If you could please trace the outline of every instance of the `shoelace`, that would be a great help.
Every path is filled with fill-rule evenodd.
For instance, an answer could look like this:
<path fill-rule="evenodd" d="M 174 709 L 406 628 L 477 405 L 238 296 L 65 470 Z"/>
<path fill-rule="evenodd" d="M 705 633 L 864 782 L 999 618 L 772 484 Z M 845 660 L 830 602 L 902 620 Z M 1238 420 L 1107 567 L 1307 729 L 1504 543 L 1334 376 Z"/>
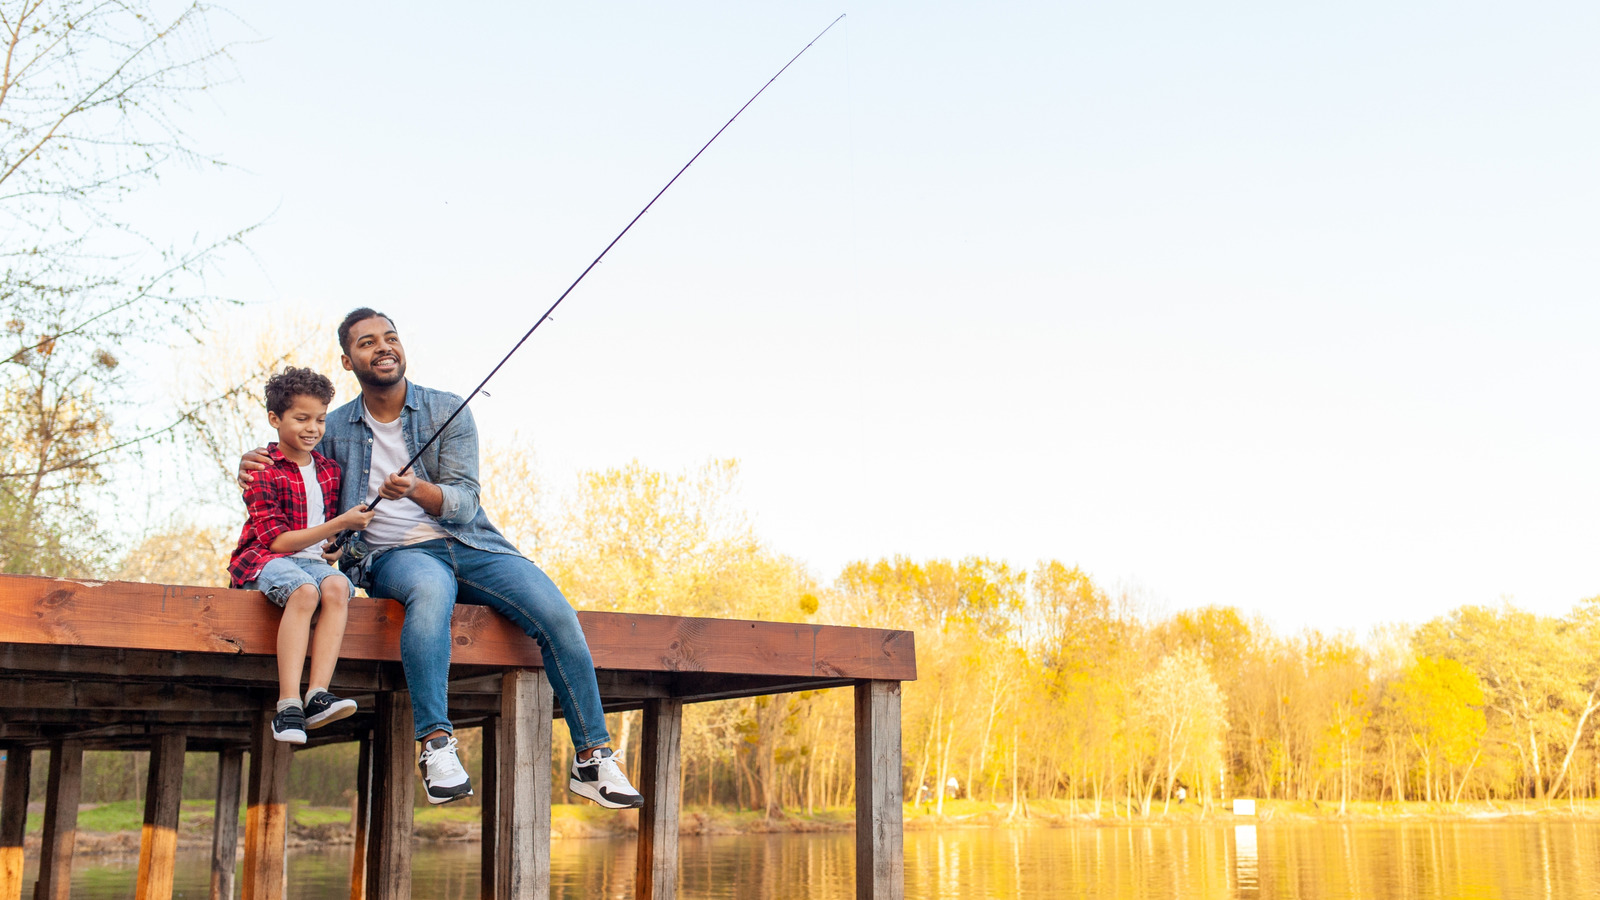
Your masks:
<path fill-rule="evenodd" d="M 593 765 L 599 770 L 608 762 L 612 763 L 616 770 L 618 776 L 622 776 L 622 770 L 620 766 L 622 759 L 621 754 L 613 752 L 611 755 L 603 757 L 593 757 L 588 761 L 580 762 L 579 765 Z"/>
<path fill-rule="evenodd" d="M 452 735 L 443 747 L 431 748 L 425 745 L 421 755 L 421 760 L 429 769 L 434 778 L 448 778 L 466 774 L 456 755 L 457 741 Z M 444 770 L 436 773 L 432 773 L 436 758 L 440 758 L 438 764 Z"/>

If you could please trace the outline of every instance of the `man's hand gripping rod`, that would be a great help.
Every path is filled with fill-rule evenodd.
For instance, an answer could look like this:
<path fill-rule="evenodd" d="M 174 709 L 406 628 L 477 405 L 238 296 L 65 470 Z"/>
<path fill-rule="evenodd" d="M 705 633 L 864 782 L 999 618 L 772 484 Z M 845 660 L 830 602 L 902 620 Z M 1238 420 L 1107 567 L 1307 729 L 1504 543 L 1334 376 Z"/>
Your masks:
<path fill-rule="evenodd" d="M 780 68 L 689 160 L 626 225 L 555 301 L 454 411 L 398 473 L 402 475 L 410 471 L 417 461 L 439 438 L 474 398 L 544 322 L 548 320 L 558 306 L 651 207 L 732 123 L 791 65 L 846 15 L 841 14 Z M 340 562 L 341 568 L 359 562 L 368 552 L 363 542 L 351 540 L 356 532 L 344 531 L 337 535 L 330 544 L 329 551 L 342 551 Z M 380 495 L 363 505 L 370 511 L 384 499 Z"/>

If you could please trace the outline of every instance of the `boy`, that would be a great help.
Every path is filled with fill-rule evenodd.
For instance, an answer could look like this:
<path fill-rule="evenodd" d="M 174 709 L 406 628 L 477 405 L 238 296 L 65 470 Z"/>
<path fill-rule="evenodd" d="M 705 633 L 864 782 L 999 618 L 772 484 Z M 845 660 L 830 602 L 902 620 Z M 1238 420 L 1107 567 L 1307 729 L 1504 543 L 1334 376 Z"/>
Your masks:
<path fill-rule="evenodd" d="M 326 563 L 318 551 L 323 542 L 345 529 L 364 530 L 375 514 L 359 506 L 328 520 L 327 512 L 338 508 L 341 472 L 337 464 L 313 450 L 323 436 L 328 406 L 335 392 L 330 379 L 310 369 L 290 367 L 269 379 L 264 390 L 269 422 L 280 438 L 267 446 L 268 465 L 244 491 L 248 517 L 229 567 L 231 587 L 261 590 L 269 600 L 283 609 L 277 641 L 280 696 L 271 729 L 276 741 L 305 744 L 307 730 L 349 716 L 357 709 L 354 701 L 338 698 L 328 691 L 346 625 L 351 586 L 347 578 Z M 309 687 L 303 702 L 298 691 L 309 641 L 311 656 Z M 314 639 L 310 635 L 312 617 L 320 605 L 322 611 Z"/>

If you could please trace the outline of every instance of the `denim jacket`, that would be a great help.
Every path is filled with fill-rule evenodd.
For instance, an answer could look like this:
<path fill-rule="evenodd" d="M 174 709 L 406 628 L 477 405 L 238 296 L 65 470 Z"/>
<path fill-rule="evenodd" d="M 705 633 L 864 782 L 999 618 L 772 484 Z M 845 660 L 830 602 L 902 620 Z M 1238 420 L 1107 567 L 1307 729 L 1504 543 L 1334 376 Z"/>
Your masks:
<path fill-rule="evenodd" d="M 443 530 L 460 542 L 483 551 L 520 555 L 518 549 L 494 527 L 479 504 L 478 459 L 478 436 L 471 410 L 467 408 L 417 461 L 412 471 L 420 478 L 438 486 L 443 496 L 440 513 L 435 519 Z M 326 431 L 316 450 L 337 462 L 341 468 L 340 512 L 366 502 L 374 436 L 364 419 L 364 402 L 359 396 L 326 416 Z M 462 404 L 462 399 L 454 394 L 408 383 L 400 421 L 408 455 L 414 455 L 425 440 Z"/>

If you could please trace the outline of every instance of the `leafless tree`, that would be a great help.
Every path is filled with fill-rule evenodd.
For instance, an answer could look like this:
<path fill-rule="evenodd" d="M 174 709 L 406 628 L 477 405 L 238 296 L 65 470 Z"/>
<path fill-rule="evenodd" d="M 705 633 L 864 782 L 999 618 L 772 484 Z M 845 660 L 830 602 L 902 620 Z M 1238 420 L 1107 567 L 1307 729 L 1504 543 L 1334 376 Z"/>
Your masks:
<path fill-rule="evenodd" d="M 226 80 L 230 71 L 229 46 L 214 39 L 210 28 L 218 12 L 202 3 L 175 5 L 147 0 L 0 0 L 0 384 L 0 570 L 61 573 L 93 565 L 98 548 L 85 491 L 103 482 L 108 462 L 163 435 L 171 435 L 190 410 L 174 409 L 165 424 L 119 428 L 116 415 L 135 404 L 122 360 L 141 345 L 158 346 L 198 327 L 217 302 L 204 280 L 221 251 L 240 242 L 242 232 L 179 247 L 141 230 L 125 200 L 155 187 L 160 175 L 175 165 L 221 165 L 195 152 L 180 123 L 192 97 Z"/>

